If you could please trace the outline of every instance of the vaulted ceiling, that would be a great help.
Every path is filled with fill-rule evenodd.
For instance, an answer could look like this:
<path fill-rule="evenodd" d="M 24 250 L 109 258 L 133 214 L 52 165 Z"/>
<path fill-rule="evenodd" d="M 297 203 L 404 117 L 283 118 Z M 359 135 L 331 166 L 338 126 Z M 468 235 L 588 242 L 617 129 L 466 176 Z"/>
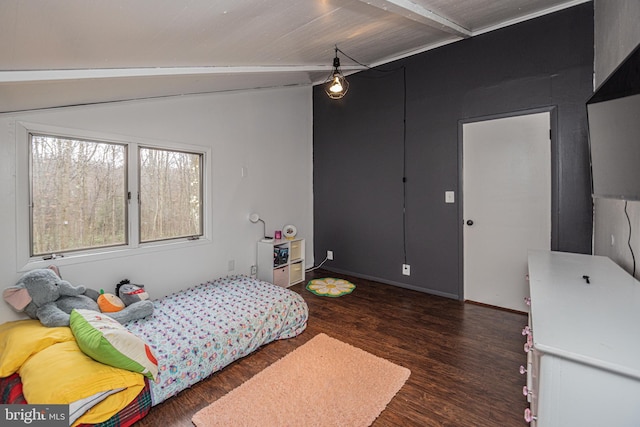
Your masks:
<path fill-rule="evenodd" d="M 0 5 L 0 112 L 5 112 L 154 97 L 295 85 L 311 85 L 324 81 L 330 74 L 335 45 L 360 63 L 374 66 L 582 3 L 588 0 L 230 0 L 1 0 Z M 362 69 L 361 65 L 340 54 L 342 69 L 347 73 Z"/>

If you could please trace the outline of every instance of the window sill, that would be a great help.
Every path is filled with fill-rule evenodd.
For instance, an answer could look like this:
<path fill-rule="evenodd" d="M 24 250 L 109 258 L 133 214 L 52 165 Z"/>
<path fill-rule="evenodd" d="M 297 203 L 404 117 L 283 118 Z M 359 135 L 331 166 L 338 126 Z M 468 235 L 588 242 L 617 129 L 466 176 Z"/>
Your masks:
<path fill-rule="evenodd" d="M 125 257 L 129 257 L 173 250 L 177 250 L 212 244 L 212 240 L 205 237 L 201 237 L 196 240 L 181 239 L 174 241 L 167 241 L 142 244 L 137 247 L 130 247 L 104 248 L 89 252 L 70 253 L 51 259 L 44 260 L 42 257 L 32 257 L 26 263 L 24 262 L 19 265 L 18 272 L 25 272 L 34 269 L 41 268 L 45 268 L 52 264 L 62 266 L 94 262 Z"/>

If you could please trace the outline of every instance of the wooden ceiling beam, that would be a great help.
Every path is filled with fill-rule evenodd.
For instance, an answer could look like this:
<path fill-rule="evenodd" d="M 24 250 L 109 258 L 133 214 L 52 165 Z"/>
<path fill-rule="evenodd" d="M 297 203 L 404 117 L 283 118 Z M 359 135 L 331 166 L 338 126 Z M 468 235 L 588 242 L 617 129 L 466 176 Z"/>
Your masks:
<path fill-rule="evenodd" d="M 377 7 L 388 12 L 396 14 L 419 23 L 424 24 L 450 34 L 463 38 L 468 38 L 472 36 L 472 31 L 417 4 L 409 0 L 359 0 L 369 5 Z"/>
<path fill-rule="evenodd" d="M 319 65 L 269 66 L 234 66 L 212 67 L 158 67 L 154 68 L 90 69 L 46 70 L 0 71 L 0 84 L 7 83 L 20 83 L 44 81 L 58 81 L 92 79 L 144 77 L 156 77 L 202 75 L 226 75 L 249 74 L 280 73 L 296 73 L 329 72 L 334 68 L 329 64 Z M 348 65 L 340 68 L 344 71 L 360 71 L 364 67 Z"/>

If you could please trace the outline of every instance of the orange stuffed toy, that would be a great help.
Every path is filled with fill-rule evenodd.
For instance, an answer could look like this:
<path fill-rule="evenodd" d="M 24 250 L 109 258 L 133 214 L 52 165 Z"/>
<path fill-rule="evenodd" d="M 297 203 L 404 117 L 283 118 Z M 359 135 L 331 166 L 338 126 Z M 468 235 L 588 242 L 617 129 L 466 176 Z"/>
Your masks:
<path fill-rule="evenodd" d="M 123 310 L 125 306 L 122 300 L 114 294 L 106 293 L 101 288 L 97 302 L 101 312 L 108 313 L 117 312 Z"/>

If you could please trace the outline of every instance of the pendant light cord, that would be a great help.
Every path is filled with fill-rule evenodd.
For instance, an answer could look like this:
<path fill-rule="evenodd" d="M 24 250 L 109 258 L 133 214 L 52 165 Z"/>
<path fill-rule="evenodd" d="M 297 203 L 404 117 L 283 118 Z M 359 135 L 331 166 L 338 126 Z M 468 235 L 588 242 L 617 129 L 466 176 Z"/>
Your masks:
<path fill-rule="evenodd" d="M 340 49 L 335 44 L 335 48 L 336 52 L 339 52 L 347 58 L 359 65 L 367 69 L 375 72 L 386 73 L 390 73 L 395 72 L 402 69 L 403 71 L 406 67 L 404 65 L 394 68 L 386 70 L 385 69 L 381 69 L 378 67 L 372 67 L 357 60 L 352 57 Z"/>
<path fill-rule="evenodd" d="M 370 70 L 373 69 L 373 68 L 365 64 L 364 64 L 353 58 L 346 53 L 340 49 L 339 49 L 337 45 L 335 45 L 335 47 L 336 55 L 338 51 L 339 52 L 343 54 L 343 55 L 359 65 L 364 67 Z"/>
<path fill-rule="evenodd" d="M 406 176 L 407 164 L 406 148 L 407 136 L 407 95 L 406 72 L 406 67 L 402 65 L 403 77 L 403 152 L 403 168 L 402 172 L 403 176 L 403 238 L 404 264 L 407 264 L 407 217 L 406 212 L 407 190 L 407 180 Z"/>
<path fill-rule="evenodd" d="M 402 147 L 402 183 L 403 187 L 402 194 L 402 217 L 403 239 L 403 256 L 404 264 L 408 264 L 407 259 L 407 172 L 407 157 L 406 153 L 407 137 L 407 89 L 406 66 L 402 65 L 398 67 L 386 70 L 378 68 L 374 68 L 355 59 L 340 49 L 335 44 L 335 51 L 340 53 L 352 61 L 368 70 L 381 73 L 393 73 L 402 70 L 403 86 L 403 124 Z"/>

